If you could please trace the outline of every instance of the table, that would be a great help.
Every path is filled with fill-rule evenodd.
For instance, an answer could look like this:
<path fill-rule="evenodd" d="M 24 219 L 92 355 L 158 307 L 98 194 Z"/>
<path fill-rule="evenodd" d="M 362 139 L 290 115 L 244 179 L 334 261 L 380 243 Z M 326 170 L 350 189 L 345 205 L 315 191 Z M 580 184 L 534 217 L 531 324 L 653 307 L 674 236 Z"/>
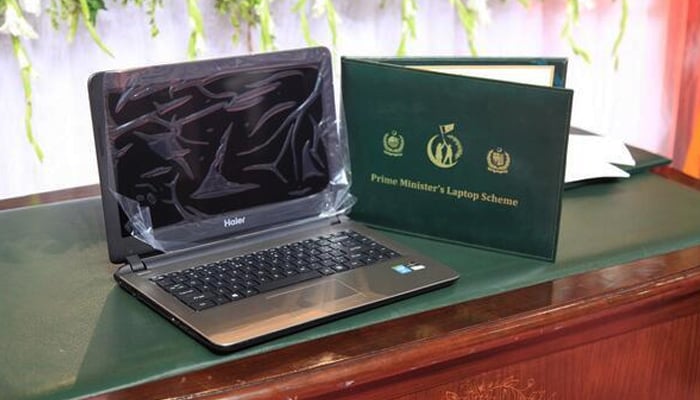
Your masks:
<path fill-rule="evenodd" d="M 6 276 L 0 285 L 0 320 L 4 326 L 0 332 L 0 392 L 12 398 L 59 398 L 93 396 L 106 399 L 142 398 L 272 398 L 295 399 L 321 398 L 420 399 L 700 399 L 700 206 L 700 183 L 666 167 L 619 182 L 600 183 L 570 190 L 565 195 L 557 263 L 552 264 L 400 235 L 391 237 L 429 253 L 462 272 L 462 279 L 454 286 L 295 334 L 251 349 L 223 357 L 212 354 L 115 286 L 110 276 L 115 267 L 108 264 L 97 199 L 91 198 L 25 208 L 18 207 L 98 194 L 95 187 L 0 202 L 0 247 L 0 271 Z"/>

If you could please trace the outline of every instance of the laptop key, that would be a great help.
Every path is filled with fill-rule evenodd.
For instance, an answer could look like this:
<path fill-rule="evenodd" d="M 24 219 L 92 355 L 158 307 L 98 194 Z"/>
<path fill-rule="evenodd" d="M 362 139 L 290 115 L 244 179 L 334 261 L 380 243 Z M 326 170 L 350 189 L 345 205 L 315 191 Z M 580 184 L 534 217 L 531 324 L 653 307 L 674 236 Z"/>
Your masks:
<path fill-rule="evenodd" d="M 173 284 L 169 286 L 165 287 L 163 287 L 163 289 L 171 293 L 172 293 L 179 290 L 188 289 L 186 288 L 190 287 L 183 283 L 176 283 L 178 284 Z"/>
<path fill-rule="evenodd" d="M 370 256 L 368 256 L 361 258 L 360 261 L 364 262 L 366 265 L 371 264 L 376 262 L 378 260 L 374 257 Z"/>
<path fill-rule="evenodd" d="M 271 274 L 270 275 L 273 281 L 281 279 L 285 277 L 281 271 L 277 272 L 275 272 Z"/>
<path fill-rule="evenodd" d="M 243 286 L 246 288 L 254 287 L 258 285 L 258 282 L 255 280 L 250 279 L 252 280 L 247 280 L 242 283 L 242 287 Z"/>
<path fill-rule="evenodd" d="M 191 303 L 187 303 L 188 305 L 196 311 L 202 311 L 209 308 L 213 307 L 217 305 L 217 303 L 212 300 L 203 300 L 199 301 L 196 301 Z"/>
<path fill-rule="evenodd" d="M 306 272 L 297 274 L 275 280 L 258 285 L 256 288 L 259 292 L 265 292 L 280 288 L 294 284 L 302 282 L 322 276 L 318 271 L 312 271 L 314 270 Z"/>
<path fill-rule="evenodd" d="M 239 292 L 232 292 L 234 293 L 230 293 L 226 294 L 226 297 L 233 301 L 241 300 L 242 299 L 246 297 Z"/>
<path fill-rule="evenodd" d="M 351 230 L 331 234 L 241 256 L 228 258 L 215 262 L 194 266 L 181 271 L 161 275 L 151 278 L 152 282 L 173 295 L 194 310 L 199 311 L 255 295 L 324 276 L 342 272 L 376 262 L 399 256 L 396 252 Z"/>
<path fill-rule="evenodd" d="M 160 279 L 154 280 L 156 279 L 152 278 L 150 279 L 159 286 L 167 290 L 166 288 L 174 285 L 178 282 L 175 282 L 168 277 L 166 276 L 159 276 Z"/>
<path fill-rule="evenodd" d="M 176 291 L 172 292 L 172 294 L 179 298 L 179 297 L 183 297 L 191 295 L 194 295 L 199 293 L 196 289 L 190 288 L 185 288 L 187 289 L 183 289 Z"/>
<path fill-rule="evenodd" d="M 194 293 L 190 293 L 179 296 L 176 297 L 179 299 L 187 303 L 196 302 L 198 301 L 210 299 L 211 297 L 215 297 L 213 294 L 209 293 L 202 293 L 195 291 Z"/>
<path fill-rule="evenodd" d="M 336 273 L 336 271 L 329 267 L 324 267 L 319 270 L 323 275 L 330 275 Z"/>
<path fill-rule="evenodd" d="M 230 299 L 224 295 L 218 295 L 220 296 L 216 296 L 213 300 L 215 302 L 219 305 L 231 302 L 232 300 Z"/>

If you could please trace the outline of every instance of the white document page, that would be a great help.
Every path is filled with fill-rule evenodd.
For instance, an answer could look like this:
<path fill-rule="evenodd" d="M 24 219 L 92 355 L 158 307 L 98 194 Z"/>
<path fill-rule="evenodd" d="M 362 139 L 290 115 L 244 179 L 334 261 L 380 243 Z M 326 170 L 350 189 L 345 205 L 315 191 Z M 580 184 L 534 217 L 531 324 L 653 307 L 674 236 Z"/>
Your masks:
<path fill-rule="evenodd" d="M 624 143 L 613 138 L 591 135 L 569 134 L 565 179 L 566 183 L 596 178 L 625 178 L 630 176 L 629 173 L 612 164 L 634 166 L 635 162 Z"/>
<path fill-rule="evenodd" d="M 491 79 L 496 80 L 550 87 L 554 85 L 555 67 L 552 65 L 412 65 L 414 66 L 406 65 L 410 68 L 463 76 Z"/>

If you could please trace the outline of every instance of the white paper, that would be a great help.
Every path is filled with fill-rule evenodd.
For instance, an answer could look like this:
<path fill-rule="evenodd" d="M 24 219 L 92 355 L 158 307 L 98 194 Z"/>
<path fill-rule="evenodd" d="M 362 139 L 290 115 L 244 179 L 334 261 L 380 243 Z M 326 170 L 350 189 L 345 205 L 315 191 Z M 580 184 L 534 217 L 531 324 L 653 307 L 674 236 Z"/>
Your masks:
<path fill-rule="evenodd" d="M 565 179 L 566 183 L 598 178 L 627 178 L 630 174 L 614 165 L 621 165 L 634 166 L 635 162 L 624 143 L 613 138 L 594 135 L 569 134 Z"/>
<path fill-rule="evenodd" d="M 408 65 L 409 68 L 445 73 L 455 75 L 483 78 L 504 81 L 542 86 L 553 86 L 554 82 L 554 78 L 555 66 L 551 65 L 414 65 L 412 66 Z"/>

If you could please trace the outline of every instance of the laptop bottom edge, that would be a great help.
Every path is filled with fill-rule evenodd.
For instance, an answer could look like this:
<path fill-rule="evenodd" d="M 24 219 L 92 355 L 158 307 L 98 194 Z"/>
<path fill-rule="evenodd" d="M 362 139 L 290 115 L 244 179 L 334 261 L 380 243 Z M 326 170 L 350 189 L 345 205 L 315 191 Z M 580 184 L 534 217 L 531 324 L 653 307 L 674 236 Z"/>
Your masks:
<path fill-rule="evenodd" d="M 209 340 L 203 335 L 190 327 L 156 302 L 141 293 L 122 280 L 115 273 L 115 279 L 121 288 L 155 311 L 171 323 L 179 328 L 215 354 L 223 355 L 240 350 L 313 327 L 383 306 L 412 297 L 449 286 L 455 282 L 457 278 L 435 283 L 430 286 L 363 304 L 354 308 L 328 315 L 286 328 L 228 346 L 221 346 Z"/>

